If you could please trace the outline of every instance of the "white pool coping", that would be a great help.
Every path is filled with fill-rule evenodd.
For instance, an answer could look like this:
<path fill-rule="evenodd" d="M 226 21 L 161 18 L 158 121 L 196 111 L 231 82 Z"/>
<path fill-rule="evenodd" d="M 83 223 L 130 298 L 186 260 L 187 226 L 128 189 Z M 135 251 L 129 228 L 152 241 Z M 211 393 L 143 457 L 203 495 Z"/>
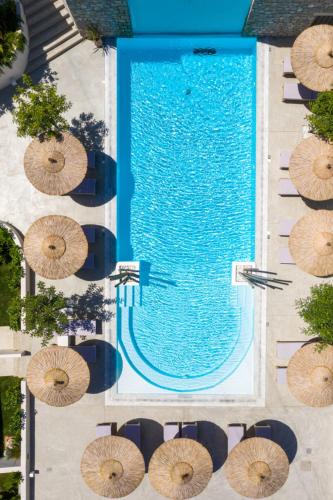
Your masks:
<path fill-rule="evenodd" d="M 122 372 L 118 381 L 105 394 L 105 405 L 173 405 L 180 406 L 185 405 L 236 406 L 264 406 L 265 402 L 266 335 L 266 291 L 255 289 L 254 339 L 250 349 L 245 357 L 233 374 L 216 387 L 202 392 L 184 393 L 175 393 L 156 387 L 145 380 L 133 370 L 122 353 Z M 257 41 L 256 124 L 256 265 L 262 269 L 266 269 L 267 259 L 267 205 L 268 173 L 268 109 L 269 47 L 265 43 Z M 117 88 L 117 52 L 115 47 L 108 51 L 105 58 L 105 118 L 111 132 L 105 139 L 105 153 L 116 160 Z M 116 235 L 117 205 L 116 196 L 105 207 L 105 226 Z M 105 337 L 113 346 L 117 346 L 117 318 L 115 317 L 106 326 Z M 105 292 L 107 297 L 115 300 L 116 296 L 114 287 L 109 280 L 105 280 Z M 106 364 L 106 370 L 113 369 Z M 253 376 L 249 378 L 249 370 Z M 135 393 L 131 392 L 135 386 Z"/>

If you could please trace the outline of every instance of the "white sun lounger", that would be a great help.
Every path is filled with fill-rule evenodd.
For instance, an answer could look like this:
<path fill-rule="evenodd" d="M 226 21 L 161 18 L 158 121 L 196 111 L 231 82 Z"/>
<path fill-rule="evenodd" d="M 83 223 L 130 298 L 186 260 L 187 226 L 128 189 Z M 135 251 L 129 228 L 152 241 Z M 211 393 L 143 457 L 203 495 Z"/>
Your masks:
<path fill-rule="evenodd" d="M 292 66 L 290 57 L 286 56 L 288 57 L 284 57 L 283 62 L 283 76 L 293 76 L 294 74 Z"/>
<path fill-rule="evenodd" d="M 93 226 L 87 226 L 83 227 L 83 230 L 87 239 L 88 243 L 92 244 L 95 243 L 96 239 L 96 228 Z"/>
<path fill-rule="evenodd" d="M 279 385 L 280 384 L 286 384 L 287 382 L 287 367 L 283 366 L 277 366 L 276 369 L 276 379 Z"/>
<path fill-rule="evenodd" d="M 197 422 L 185 422 L 181 424 L 181 437 L 191 439 L 197 440 L 198 438 L 198 426 Z"/>
<path fill-rule="evenodd" d="M 317 95 L 317 92 L 311 90 L 305 87 L 299 83 L 285 83 L 283 90 L 283 101 L 288 102 L 300 102 L 302 103 L 307 101 L 311 101 L 315 99 Z"/>
<path fill-rule="evenodd" d="M 85 178 L 78 187 L 77 187 L 69 194 L 76 195 L 82 195 L 95 196 L 96 194 L 96 179 L 92 178 Z"/>
<path fill-rule="evenodd" d="M 97 424 L 96 427 L 96 437 L 98 438 L 112 435 L 112 424 L 110 423 L 106 423 L 102 424 Z"/>
<path fill-rule="evenodd" d="M 295 264 L 295 263 L 289 251 L 289 248 L 287 247 L 280 249 L 280 264 Z"/>
<path fill-rule="evenodd" d="M 299 194 L 295 186 L 289 178 L 280 178 L 279 181 L 278 191 L 280 196 L 299 196 Z"/>
<path fill-rule="evenodd" d="M 245 425 L 243 424 L 230 424 L 232 425 L 228 425 L 228 453 L 242 440 L 245 434 Z"/>
<path fill-rule="evenodd" d="M 254 429 L 255 437 L 265 438 L 266 439 L 271 439 L 272 437 L 272 429 L 270 425 L 254 425 Z"/>
<path fill-rule="evenodd" d="M 277 343 L 276 350 L 276 354 L 278 359 L 280 359 L 289 360 L 297 350 L 301 348 L 305 343 L 305 341 L 278 341 Z"/>
<path fill-rule="evenodd" d="M 89 252 L 87 258 L 83 266 L 82 265 L 82 269 L 87 270 L 91 270 L 95 268 L 95 255 L 93 252 Z"/>
<path fill-rule="evenodd" d="M 163 431 L 164 441 L 168 441 L 169 440 L 174 439 L 180 436 L 180 427 L 179 423 L 175 422 L 169 422 L 171 423 L 166 423 L 163 428 Z"/>
<path fill-rule="evenodd" d="M 88 163 L 88 168 L 93 169 L 94 169 L 96 165 L 95 166 L 96 160 L 96 156 L 95 151 L 88 151 L 87 155 Z"/>
<path fill-rule="evenodd" d="M 280 220 L 279 231 L 279 236 L 288 237 L 289 237 L 291 230 L 295 223 L 295 220 L 291 219 L 285 219 L 281 221 Z"/>
<path fill-rule="evenodd" d="M 70 346 L 70 348 L 74 350 L 84 358 L 87 363 L 95 363 L 96 361 L 96 345 L 78 345 L 76 346 Z"/>
<path fill-rule="evenodd" d="M 288 170 L 289 169 L 289 165 L 291 154 L 291 152 L 289 151 L 281 151 L 280 156 L 280 169 L 284 170 Z"/>
<path fill-rule="evenodd" d="M 131 423 L 126 423 L 124 426 L 124 437 L 130 440 L 140 449 L 141 449 L 141 423 L 139 422 L 133 422 Z"/>
<path fill-rule="evenodd" d="M 68 347 L 70 346 L 72 341 L 68 336 L 69 335 L 57 335 L 57 345 L 59 346 Z"/>

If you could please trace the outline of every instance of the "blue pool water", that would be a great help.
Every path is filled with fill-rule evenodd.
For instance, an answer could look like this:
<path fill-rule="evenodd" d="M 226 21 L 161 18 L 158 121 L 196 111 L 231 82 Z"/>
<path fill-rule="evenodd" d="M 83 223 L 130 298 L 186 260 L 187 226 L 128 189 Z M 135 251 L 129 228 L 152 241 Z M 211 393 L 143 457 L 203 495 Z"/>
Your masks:
<path fill-rule="evenodd" d="M 129 0 L 129 6 L 133 31 L 135 34 L 190 33 L 241 33 L 244 24 L 251 4 L 251 0 Z"/>
<path fill-rule="evenodd" d="M 197 391 L 216 385 L 230 375 L 243 359 L 252 342 L 254 301 L 252 289 L 246 286 L 234 287 L 231 283 L 232 261 L 255 261 L 255 40 L 236 37 L 199 37 L 185 38 L 141 37 L 118 40 L 118 154 L 117 187 L 117 261 L 141 261 L 141 287 L 119 289 L 117 317 L 119 345 L 128 361 L 139 374 L 153 384 L 174 391 Z M 215 48 L 215 55 L 198 55 L 193 53 L 193 48 Z"/>

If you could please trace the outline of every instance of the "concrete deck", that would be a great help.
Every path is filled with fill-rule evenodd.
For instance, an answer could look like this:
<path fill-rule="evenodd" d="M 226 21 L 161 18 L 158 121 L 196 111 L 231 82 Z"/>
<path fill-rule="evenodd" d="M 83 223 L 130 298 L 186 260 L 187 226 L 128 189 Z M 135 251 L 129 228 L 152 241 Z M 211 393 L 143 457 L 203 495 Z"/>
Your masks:
<path fill-rule="evenodd" d="M 236 500 L 241 497 L 231 490 L 223 476 L 223 463 L 225 456 L 227 424 L 244 423 L 249 427 L 265 418 L 274 421 L 275 435 L 284 442 L 291 461 L 289 478 L 283 488 L 271 498 L 278 500 L 320 500 L 330 498 L 333 487 L 330 459 L 333 442 L 333 408 L 318 409 L 306 408 L 291 396 L 286 386 L 277 386 L 274 367 L 282 362 L 276 359 L 276 340 L 302 340 L 302 323 L 295 313 L 294 300 L 307 294 L 311 285 L 320 281 L 300 271 L 295 265 L 279 265 L 279 247 L 287 245 L 287 239 L 278 236 L 280 219 L 291 217 L 296 219 L 310 210 L 300 198 L 280 198 L 277 193 L 278 178 L 287 176 L 279 171 L 279 156 L 282 149 L 293 148 L 301 138 L 307 110 L 302 104 L 285 104 L 281 102 L 283 79 L 282 74 L 282 60 L 289 50 L 280 44 L 270 46 L 268 153 L 270 157 L 268 176 L 269 190 L 268 201 L 268 269 L 278 272 L 281 278 L 292 279 L 293 283 L 283 291 L 267 291 L 266 406 L 262 408 L 240 407 L 131 407 L 105 407 L 104 400 L 102 347 L 98 349 L 98 359 L 95 367 L 96 383 L 81 401 L 68 408 L 54 408 L 35 402 L 36 412 L 34 423 L 35 446 L 33 452 L 36 472 L 32 498 L 39 500 L 91 500 L 100 498 L 88 490 L 80 476 L 80 460 L 85 446 L 95 438 L 95 425 L 102 422 L 118 422 L 118 427 L 128 420 L 142 419 L 144 454 L 149 457 L 153 443 L 160 440 L 163 423 L 167 421 L 200 421 L 199 436 L 214 453 L 215 473 L 206 490 L 196 498 L 203 500 Z M 8 112 L 0 116 L 0 184 L 2 188 L 0 202 L 0 220 L 7 220 L 24 232 L 35 219 L 48 213 L 58 213 L 71 216 L 81 223 L 104 225 L 108 210 L 102 202 L 98 207 L 85 206 L 68 197 L 50 197 L 35 191 L 25 177 L 23 167 L 23 154 L 28 141 L 16 138 L 15 130 Z M 64 92 L 73 103 L 69 118 L 77 117 L 83 112 L 93 112 L 97 120 L 104 120 L 104 62 L 101 53 L 93 53 L 93 46 L 86 41 L 50 64 L 51 69 L 58 73 L 60 91 Z M 55 283 L 68 294 L 83 292 L 87 287 L 88 281 L 75 276 Z M 139 488 L 127 498 L 134 500 L 157 500 L 161 497 L 151 489 L 147 475 Z M 9 334 L 12 347 L 36 352 L 40 342 L 18 334 Z M 24 374 L 26 357 L 10 365 L 19 374 Z M 0 104 L 9 96 L 2 92 L 0 96 Z"/>

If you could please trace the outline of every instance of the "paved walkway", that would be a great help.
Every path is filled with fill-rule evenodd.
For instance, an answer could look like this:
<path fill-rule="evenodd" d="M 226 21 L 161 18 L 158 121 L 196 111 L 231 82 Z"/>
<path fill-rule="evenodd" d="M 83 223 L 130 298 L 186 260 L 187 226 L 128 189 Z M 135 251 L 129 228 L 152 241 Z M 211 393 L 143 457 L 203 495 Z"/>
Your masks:
<path fill-rule="evenodd" d="M 119 426 L 129 420 L 142 418 L 144 454 L 149 458 L 151 442 L 160 440 L 163 422 L 171 420 L 187 421 L 200 420 L 200 433 L 207 446 L 213 451 L 216 471 L 207 489 L 197 498 L 203 500 L 236 500 L 241 498 L 230 489 L 223 476 L 227 424 L 239 422 L 246 423 L 248 427 L 264 419 L 270 419 L 279 439 L 283 440 L 291 460 L 290 473 L 287 483 L 273 498 L 277 500 L 328 500 L 333 490 L 333 478 L 329 459 L 333 445 L 333 408 L 315 409 L 303 407 L 289 394 L 288 387 L 277 385 L 275 378 L 275 367 L 280 361 L 275 357 L 276 341 L 302 339 L 301 323 L 296 314 L 294 306 L 295 299 L 308 293 L 310 286 L 319 280 L 306 275 L 294 266 L 279 265 L 279 247 L 286 246 L 288 241 L 278 236 L 279 221 L 286 216 L 297 218 L 310 210 L 300 198 L 283 199 L 277 195 L 278 178 L 284 176 L 279 169 L 279 154 L 282 149 L 293 148 L 301 138 L 307 110 L 303 105 L 282 104 L 281 100 L 282 92 L 282 58 L 290 51 L 282 46 L 271 45 L 269 54 L 270 66 L 269 91 L 269 151 L 268 266 L 282 277 L 293 280 L 293 284 L 284 291 L 268 291 L 266 390 L 266 408 L 236 407 L 232 408 L 210 407 L 105 407 L 103 389 L 103 359 L 99 358 L 95 368 L 97 383 L 81 401 L 70 407 L 56 409 L 36 402 L 35 429 L 35 468 L 37 472 L 34 483 L 35 499 L 40 500 L 91 500 L 99 498 L 88 490 L 80 477 L 80 459 L 85 446 L 95 438 L 95 426 L 98 422 L 115 421 Z M 50 197 L 36 192 L 25 178 L 22 163 L 27 140 L 17 139 L 10 115 L 6 113 L 0 117 L 0 183 L 2 190 L 0 201 L 0 219 L 8 220 L 24 232 L 35 219 L 47 213 L 61 213 L 72 217 L 82 224 L 104 225 L 105 209 L 102 202 L 98 207 L 85 206 L 68 197 Z M 73 103 L 69 118 L 77 118 L 82 113 L 93 113 L 96 120 L 104 120 L 104 63 L 101 53 L 93 53 L 92 45 L 87 42 L 76 47 L 51 64 L 51 69 L 58 73 L 60 91 L 64 92 Z M 67 293 L 84 292 L 89 282 L 75 276 L 55 283 Z M 146 476 L 142 484 L 129 498 L 133 500 L 157 500 L 161 497 L 153 491 Z M 13 341 L 14 346 L 36 352 L 39 342 L 14 334 Z M 7 96 L 0 92 L 0 101 Z M 24 373 L 24 365 L 18 370 Z"/>

